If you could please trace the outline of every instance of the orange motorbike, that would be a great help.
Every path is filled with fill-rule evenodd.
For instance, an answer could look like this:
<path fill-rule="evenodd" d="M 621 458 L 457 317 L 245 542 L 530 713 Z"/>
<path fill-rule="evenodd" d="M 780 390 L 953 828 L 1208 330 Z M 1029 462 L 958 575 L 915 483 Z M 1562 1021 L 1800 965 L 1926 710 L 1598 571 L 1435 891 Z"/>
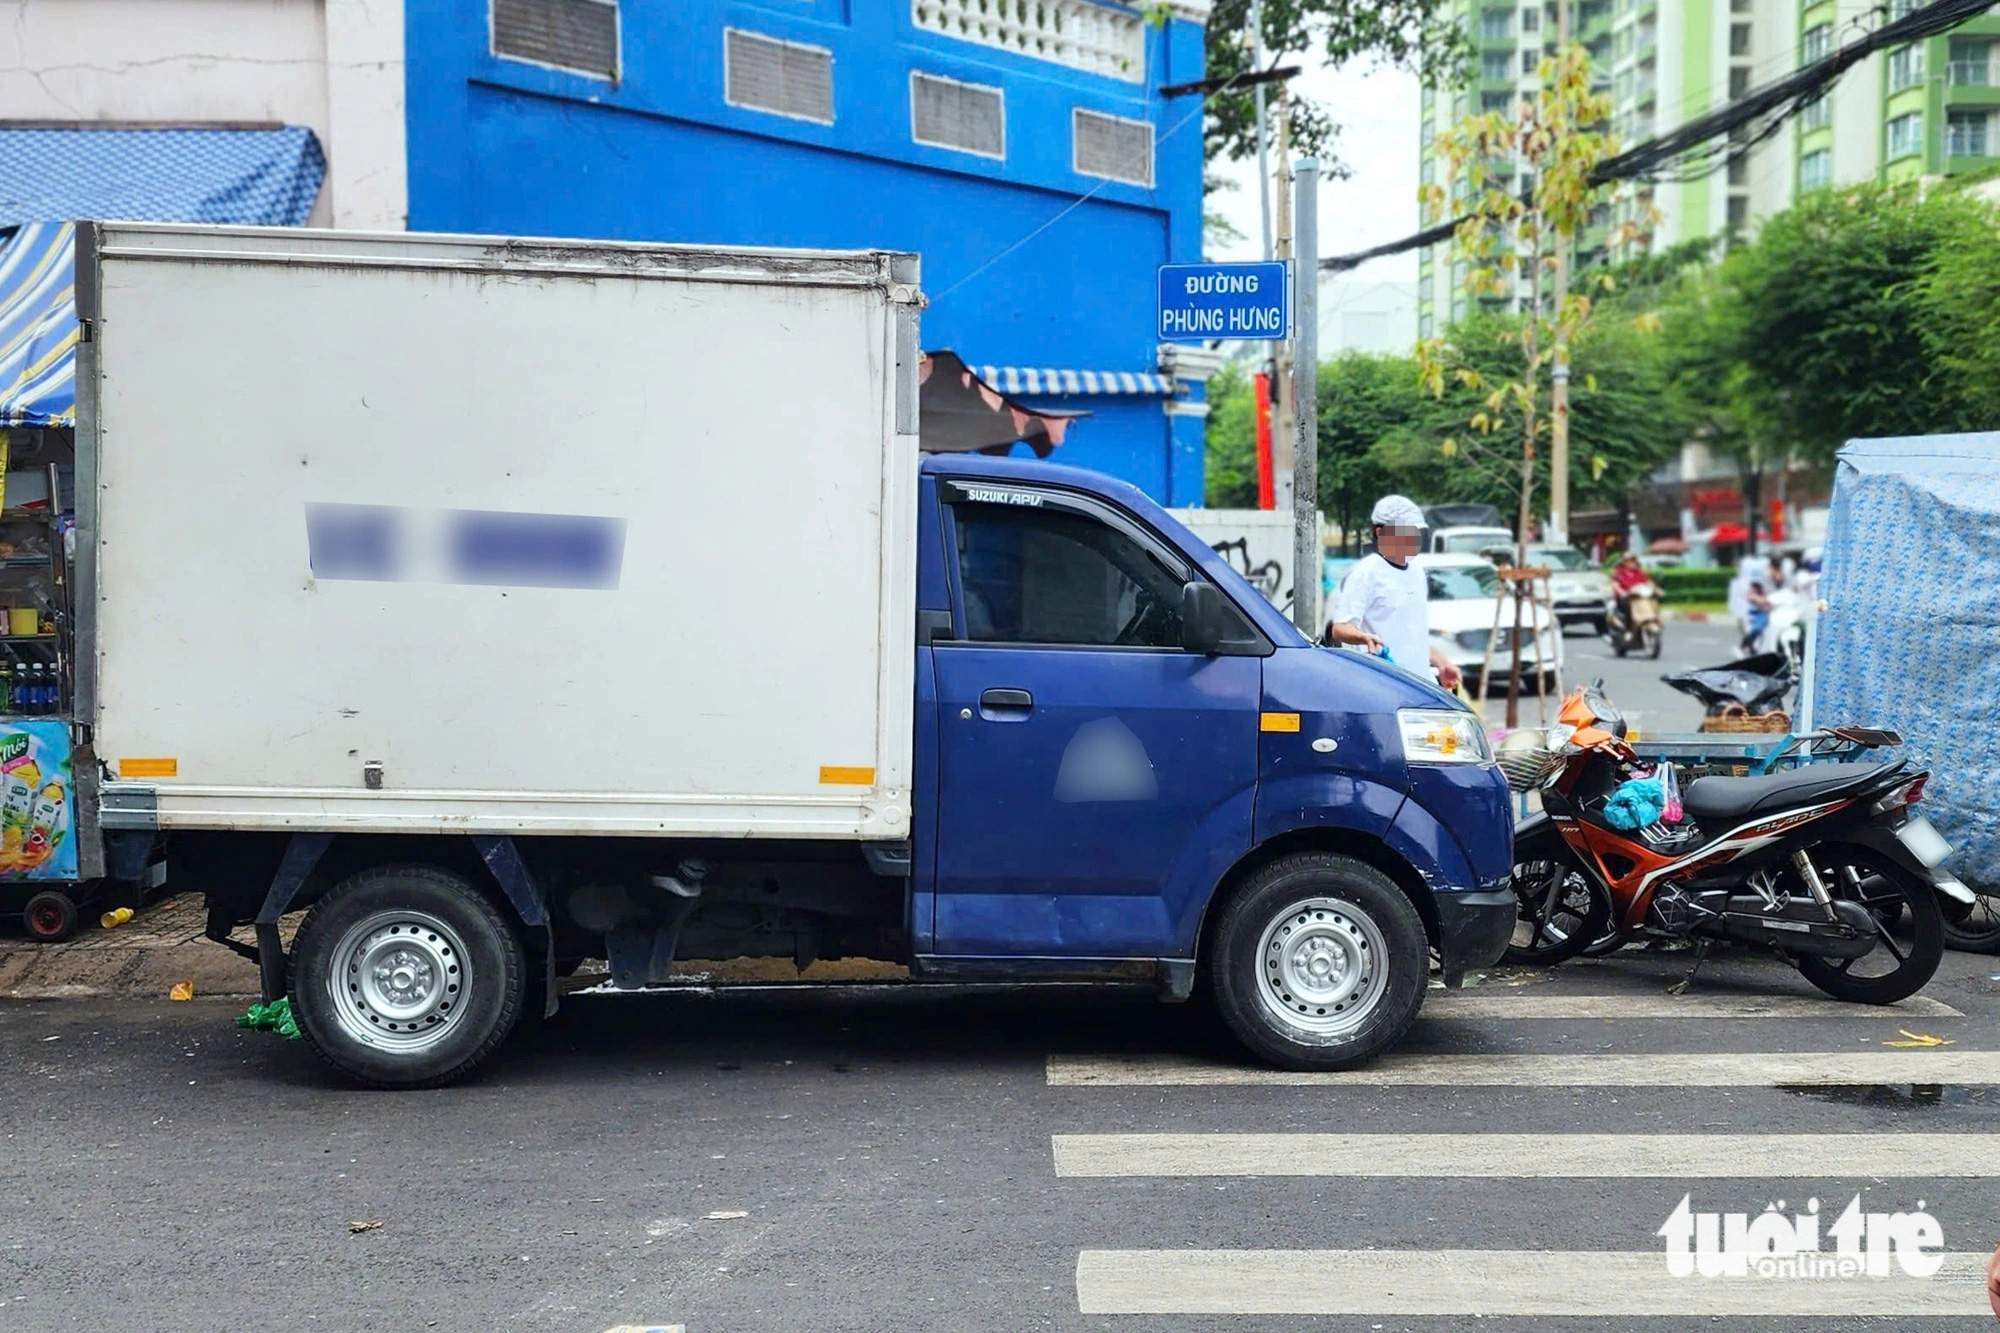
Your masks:
<path fill-rule="evenodd" d="M 1612 932 L 1696 941 L 1696 968 L 1712 940 L 1730 940 L 1779 955 L 1831 997 L 1884 1005 L 1912 995 L 1931 978 L 1942 956 L 1944 911 L 1962 914 L 1976 901 L 1968 889 L 1939 867 L 1952 848 L 1925 819 L 1912 813 L 1930 774 L 1898 763 L 1829 763 L 1762 777 L 1702 777 L 1687 783 L 1676 820 L 1670 790 L 1625 742 L 1625 722 L 1597 686 L 1571 691 L 1542 747 L 1503 751 L 1500 762 L 1517 790 L 1539 790 L 1542 808 L 1516 825 L 1514 886 L 1521 908 L 1509 961 L 1545 966 L 1571 957 Z M 1895 743 L 1892 734 L 1856 731 L 1880 744 Z"/>

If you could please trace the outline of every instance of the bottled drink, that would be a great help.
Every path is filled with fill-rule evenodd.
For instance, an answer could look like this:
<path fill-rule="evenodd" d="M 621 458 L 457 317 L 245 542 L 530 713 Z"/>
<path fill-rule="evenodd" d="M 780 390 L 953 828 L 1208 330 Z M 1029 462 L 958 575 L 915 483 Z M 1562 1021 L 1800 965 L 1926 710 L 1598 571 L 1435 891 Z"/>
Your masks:
<path fill-rule="evenodd" d="M 10 712 L 14 711 L 13 694 L 13 668 L 11 662 L 0 662 L 0 713 Z"/>

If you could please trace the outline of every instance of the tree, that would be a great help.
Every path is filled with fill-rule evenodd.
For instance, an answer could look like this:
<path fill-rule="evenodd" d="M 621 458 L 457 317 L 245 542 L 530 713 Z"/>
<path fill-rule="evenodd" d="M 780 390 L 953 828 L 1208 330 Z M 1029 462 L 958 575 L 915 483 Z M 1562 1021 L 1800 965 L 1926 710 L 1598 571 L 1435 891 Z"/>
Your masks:
<path fill-rule="evenodd" d="M 1953 401 L 1952 423 L 1963 429 L 1984 430 L 2000 429 L 2000 210 L 1974 196 L 1966 200 L 1976 212 L 1985 213 L 1981 226 L 1953 230 L 1950 243 L 1940 247 L 1916 289 L 1924 314 L 1925 341 L 1935 367 L 1934 381 Z"/>
<path fill-rule="evenodd" d="M 1253 508 L 1257 506 L 1258 484 L 1255 438 L 1255 387 L 1251 374 L 1241 362 L 1229 362 L 1209 378 L 1205 391 L 1209 412 L 1206 425 L 1205 504 L 1213 508 Z"/>
<path fill-rule="evenodd" d="M 1261 0 L 1263 46 L 1269 62 L 1275 53 L 1298 52 L 1316 56 L 1329 66 L 1371 56 L 1416 71 L 1433 85 L 1452 82 L 1473 49 L 1463 29 L 1452 21 L 1450 0 Z M 1255 102 L 1253 89 L 1241 88 L 1211 95 L 1206 106 L 1205 159 L 1243 159 L 1255 153 Z M 1206 72 L 1209 79 L 1225 79 L 1251 72 L 1250 0 L 1217 0 L 1206 27 Z M 1298 93 L 1274 88 L 1266 97 L 1287 96 L 1291 140 L 1299 153 L 1319 155 L 1326 174 L 1341 173 L 1331 147 L 1338 129 L 1328 108 Z"/>
<path fill-rule="evenodd" d="M 1723 262 L 1714 286 L 1671 329 L 1695 354 L 1678 379 L 1702 378 L 1744 446 L 1775 457 L 1791 452 L 1824 463 L 1849 439 L 1960 429 L 1981 420 L 1979 367 L 2000 365 L 1991 309 L 1995 278 L 1978 265 L 1994 263 L 1992 207 L 1958 191 L 1908 183 L 1860 185 L 1810 193 L 1791 208 L 1766 220 L 1753 243 L 1740 247 Z"/>
<path fill-rule="evenodd" d="M 1556 250 L 1575 246 L 1606 190 L 1592 183 L 1592 171 L 1614 151 L 1614 141 L 1602 129 L 1611 112 L 1611 97 L 1591 92 L 1590 55 L 1573 41 L 1541 63 L 1539 92 L 1519 102 L 1515 118 L 1496 111 L 1468 117 L 1437 136 L 1437 154 L 1446 164 L 1445 180 L 1423 186 L 1422 202 L 1433 220 L 1457 214 L 1453 250 L 1466 267 L 1464 286 L 1474 302 L 1514 301 L 1523 281 L 1529 291 L 1518 318 L 1479 328 L 1508 342 L 1519 358 L 1485 362 L 1460 339 L 1437 337 L 1419 344 L 1418 356 L 1425 384 L 1441 401 L 1450 387 L 1473 391 L 1478 402 L 1462 419 L 1466 432 L 1445 434 L 1437 446 L 1445 459 L 1465 456 L 1486 472 L 1502 456 L 1518 462 L 1518 541 L 1526 543 L 1532 510 L 1540 440 L 1549 433 L 1551 413 L 1544 410 L 1545 369 L 1563 364 L 1592 317 L 1593 301 L 1582 283 L 1557 293 L 1564 272 Z M 1532 186 L 1518 196 L 1508 186 L 1501 162 L 1532 175 Z M 1637 241 L 1649 218 L 1622 223 L 1613 244 Z M 1610 275 L 1598 274 L 1591 287 L 1610 290 Z M 1544 280 L 1549 282 L 1550 299 L 1542 300 Z"/>
<path fill-rule="evenodd" d="M 1675 454 L 1688 429 L 1688 416 L 1669 392 L 1662 340 L 1631 319 L 1603 319 L 1582 330 L 1571 351 L 1575 394 L 1572 402 L 1573 484 L 1575 497 L 1582 503 L 1622 507 L 1630 490 Z M 1441 441 L 1464 434 L 1468 419 L 1487 408 L 1493 384 L 1519 382 L 1525 373 L 1525 341 L 1519 316 L 1481 315 L 1453 329 L 1454 365 L 1471 376 L 1451 376 L 1436 395 L 1418 385 L 1418 364 L 1408 361 L 1410 408 L 1401 427 L 1385 433 L 1370 455 L 1393 487 L 1429 500 L 1495 503 L 1505 509 L 1519 503 L 1522 481 L 1520 458 L 1507 450 L 1472 448 L 1443 451 Z M 1538 490 L 1546 486 L 1549 460 L 1539 450 L 1532 461 L 1531 485 Z"/>

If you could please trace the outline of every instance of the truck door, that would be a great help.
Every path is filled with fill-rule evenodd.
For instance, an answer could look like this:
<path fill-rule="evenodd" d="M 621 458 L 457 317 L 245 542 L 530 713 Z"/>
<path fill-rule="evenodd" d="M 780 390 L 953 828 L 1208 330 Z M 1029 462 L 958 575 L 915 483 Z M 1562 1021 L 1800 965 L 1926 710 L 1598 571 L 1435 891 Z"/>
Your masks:
<path fill-rule="evenodd" d="M 1257 764 L 1261 657 L 1196 654 L 1182 647 L 1181 586 L 1194 574 L 1171 546 L 1108 502 L 1048 486 L 942 482 L 954 607 L 953 636 L 933 638 L 939 760 L 934 950 L 936 954 L 966 957 L 1186 957 L 1211 887 L 1249 845 Z"/>

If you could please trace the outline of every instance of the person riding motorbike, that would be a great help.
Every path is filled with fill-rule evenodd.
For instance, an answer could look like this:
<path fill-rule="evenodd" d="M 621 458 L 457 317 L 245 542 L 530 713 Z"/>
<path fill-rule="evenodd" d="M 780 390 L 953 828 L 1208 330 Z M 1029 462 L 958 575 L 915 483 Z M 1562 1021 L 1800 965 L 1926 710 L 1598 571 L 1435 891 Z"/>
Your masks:
<path fill-rule="evenodd" d="M 1650 581 L 1650 576 L 1641 564 L 1636 553 L 1628 550 L 1621 557 L 1614 567 L 1611 575 L 1619 620 L 1629 624 L 1630 618 L 1630 601 L 1632 590 Z"/>

